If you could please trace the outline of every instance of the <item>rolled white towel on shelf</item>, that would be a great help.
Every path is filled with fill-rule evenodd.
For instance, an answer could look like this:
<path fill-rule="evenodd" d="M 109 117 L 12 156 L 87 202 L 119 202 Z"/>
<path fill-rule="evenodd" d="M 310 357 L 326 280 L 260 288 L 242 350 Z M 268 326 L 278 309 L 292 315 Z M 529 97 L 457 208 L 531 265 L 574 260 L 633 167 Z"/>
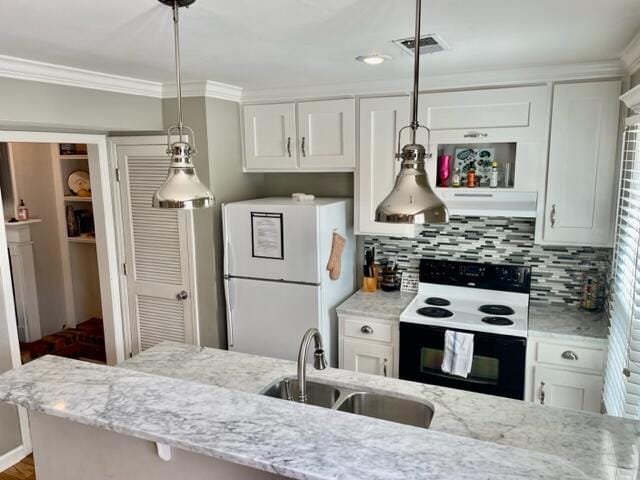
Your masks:
<path fill-rule="evenodd" d="M 466 333 L 450 330 L 445 330 L 445 337 L 444 353 L 441 368 L 443 372 L 449 374 L 466 378 L 471 371 L 473 359 L 474 335 L 470 333 Z"/>

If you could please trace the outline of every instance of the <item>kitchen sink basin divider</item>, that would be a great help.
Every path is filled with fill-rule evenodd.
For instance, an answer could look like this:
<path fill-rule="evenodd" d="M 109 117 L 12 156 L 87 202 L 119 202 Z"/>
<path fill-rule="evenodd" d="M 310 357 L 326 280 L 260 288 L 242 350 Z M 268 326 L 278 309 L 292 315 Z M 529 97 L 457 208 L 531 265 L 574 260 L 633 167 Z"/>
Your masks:
<path fill-rule="evenodd" d="M 402 424 L 425 428 L 429 428 L 434 414 L 434 407 L 426 402 L 413 400 L 391 395 L 376 393 L 357 388 L 351 388 L 316 382 L 306 381 L 308 397 L 306 403 L 317 406 L 354 414 L 367 416 Z M 298 391 L 298 380 L 293 377 L 287 377 L 276 381 L 268 386 L 261 394 L 270 397 L 295 402 L 294 392 Z"/>

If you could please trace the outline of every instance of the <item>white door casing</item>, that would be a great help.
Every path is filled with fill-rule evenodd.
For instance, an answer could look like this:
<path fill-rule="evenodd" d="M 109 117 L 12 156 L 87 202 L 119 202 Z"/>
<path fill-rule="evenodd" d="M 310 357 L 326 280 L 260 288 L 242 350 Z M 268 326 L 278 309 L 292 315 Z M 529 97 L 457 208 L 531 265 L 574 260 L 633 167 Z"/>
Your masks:
<path fill-rule="evenodd" d="M 124 263 L 121 277 L 127 297 L 123 299 L 127 329 L 126 333 L 130 354 L 135 354 L 165 340 L 197 344 L 199 340 L 195 296 L 195 267 L 192 263 L 194 243 L 193 236 L 192 213 L 188 211 L 155 209 L 151 205 L 152 195 L 165 179 L 169 162 L 166 152 L 166 137 L 112 138 L 113 148 L 119 179 L 119 203 L 121 235 L 121 253 Z"/>

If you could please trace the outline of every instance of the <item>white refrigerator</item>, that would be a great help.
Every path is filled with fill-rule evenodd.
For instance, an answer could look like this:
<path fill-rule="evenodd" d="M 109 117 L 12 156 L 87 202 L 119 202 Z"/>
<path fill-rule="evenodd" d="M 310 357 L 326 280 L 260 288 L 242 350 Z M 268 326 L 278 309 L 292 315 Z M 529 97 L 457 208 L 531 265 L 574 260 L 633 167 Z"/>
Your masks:
<path fill-rule="evenodd" d="M 333 367 L 338 365 L 338 332 L 336 307 L 353 293 L 356 287 L 356 248 L 353 230 L 353 204 L 351 199 L 337 198 L 316 198 L 312 200 L 300 201 L 286 197 L 271 197 L 225 204 L 222 208 L 224 239 L 224 279 L 226 306 L 228 344 L 230 350 L 292 360 L 297 358 L 300 342 L 306 330 L 312 327 L 318 328 L 323 336 L 327 358 Z M 334 231 L 345 238 L 346 242 L 341 258 L 341 276 L 332 281 L 326 268 L 331 251 Z"/>

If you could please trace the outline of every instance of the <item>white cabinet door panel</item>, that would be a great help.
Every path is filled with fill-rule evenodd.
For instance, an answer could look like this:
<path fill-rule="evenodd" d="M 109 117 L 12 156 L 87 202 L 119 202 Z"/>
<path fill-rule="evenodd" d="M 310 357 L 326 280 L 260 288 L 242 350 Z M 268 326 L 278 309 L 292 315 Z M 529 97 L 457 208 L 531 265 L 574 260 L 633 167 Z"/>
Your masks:
<path fill-rule="evenodd" d="M 394 371 L 393 368 L 393 346 L 389 345 L 383 345 L 368 341 L 361 341 L 344 338 L 343 343 L 343 368 L 357 372 L 377 375 L 392 376 Z"/>
<path fill-rule="evenodd" d="M 380 203 L 391 191 L 401 164 L 395 159 L 398 131 L 409 123 L 409 96 L 376 98 L 361 99 L 360 104 L 360 138 L 359 161 L 356 179 L 356 234 L 366 234 L 411 237 L 415 235 L 415 226 L 381 223 L 375 222 L 375 210 Z"/>
<path fill-rule="evenodd" d="M 297 165 L 296 137 L 295 132 L 295 104 L 291 103 L 284 104 L 258 105 L 248 105 L 243 108 L 244 132 L 245 170 L 295 169 Z"/>
<path fill-rule="evenodd" d="M 340 99 L 309 102 L 302 102 L 298 104 L 299 133 L 300 137 L 300 168 L 304 170 L 351 170 L 355 168 L 355 99 Z"/>
<path fill-rule="evenodd" d="M 620 80 L 594 83 L 560 84 L 555 86 L 554 93 L 544 228 L 544 240 L 549 243 L 606 246 L 611 245 L 613 228 L 613 213 L 617 158 L 616 151 L 618 136 Z"/>
<path fill-rule="evenodd" d="M 595 412 L 599 413 L 601 409 L 602 376 L 544 367 L 536 366 L 534 372 L 535 403 L 558 407 Z"/>

